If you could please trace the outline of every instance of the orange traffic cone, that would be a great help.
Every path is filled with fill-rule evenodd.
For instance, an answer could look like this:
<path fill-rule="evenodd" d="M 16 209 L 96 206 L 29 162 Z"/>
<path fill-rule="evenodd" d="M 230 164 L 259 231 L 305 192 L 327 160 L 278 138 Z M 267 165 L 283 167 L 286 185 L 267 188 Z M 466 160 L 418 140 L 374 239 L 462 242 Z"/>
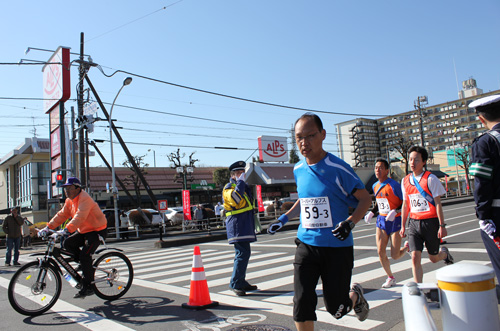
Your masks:
<path fill-rule="evenodd" d="M 191 277 L 190 292 L 189 302 L 182 304 L 182 308 L 199 309 L 204 309 L 213 307 L 218 306 L 219 303 L 215 301 L 211 301 L 207 282 L 204 269 L 202 262 L 199 245 L 194 247 L 194 252 Z"/>

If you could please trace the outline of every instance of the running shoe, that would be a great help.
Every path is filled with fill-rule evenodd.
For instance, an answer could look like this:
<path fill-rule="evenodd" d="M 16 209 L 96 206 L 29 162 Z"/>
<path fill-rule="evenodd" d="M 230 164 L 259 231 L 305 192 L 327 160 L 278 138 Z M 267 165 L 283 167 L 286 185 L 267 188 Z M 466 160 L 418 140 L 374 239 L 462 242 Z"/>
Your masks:
<path fill-rule="evenodd" d="M 388 277 L 385 282 L 381 287 L 384 288 L 389 288 L 397 284 L 396 283 L 396 282 L 394 277 Z"/>
<path fill-rule="evenodd" d="M 445 259 L 444 258 L 444 262 L 447 266 L 448 265 L 454 264 L 454 259 L 447 248 L 448 247 L 443 246 L 442 248 L 441 246 L 441 252 L 445 252 L 447 255 Z"/>
<path fill-rule="evenodd" d="M 358 320 L 363 321 L 368 317 L 369 311 L 369 305 L 363 294 L 364 292 L 363 288 L 362 287 L 359 283 L 354 283 L 352 286 L 351 291 L 357 294 L 358 298 L 354 306 L 354 310 L 357 316 Z"/>

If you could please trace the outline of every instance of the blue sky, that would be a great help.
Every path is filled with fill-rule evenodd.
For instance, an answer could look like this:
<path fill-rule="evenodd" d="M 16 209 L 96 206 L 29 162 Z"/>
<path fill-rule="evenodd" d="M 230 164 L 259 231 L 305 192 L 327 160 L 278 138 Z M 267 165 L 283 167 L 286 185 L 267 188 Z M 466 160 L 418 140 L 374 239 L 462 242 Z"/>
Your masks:
<path fill-rule="evenodd" d="M 230 0 L 132 1 L 21 1 L 2 1 L 0 22 L 2 48 L 0 63 L 17 63 L 21 59 L 46 61 L 51 53 L 39 51 L 24 52 L 28 46 L 54 50 L 59 46 L 68 46 L 77 54 L 80 48 L 80 33 L 85 32 L 85 52 L 109 74 L 121 70 L 167 82 L 251 100 L 327 112 L 355 114 L 359 116 L 389 115 L 412 110 L 417 96 L 428 95 L 430 105 L 457 99 L 457 84 L 473 76 L 484 92 L 500 89 L 500 4 L 499 0 L 460 1 L 333 1 L 260 0 L 248 1 Z M 182 88 L 133 76 L 133 83 L 123 89 L 112 112 L 132 155 L 146 155 L 146 162 L 153 164 L 153 153 L 147 149 L 155 150 L 157 166 L 170 166 L 166 156 L 180 148 L 187 156 L 193 152 L 199 166 L 227 166 L 238 159 L 246 160 L 257 154 L 257 137 L 261 135 L 288 136 L 294 122 L 304 111 L 246 102 Z M 41 66 L 0 65 L 0 158 L 35 132 L 38 137 L 49 137 L 48 115 L 44 114 L 41 101 L 13 100 L 7 98 L 42 98 L 42 77 Z M 120 73 L 107 78 L 96 68 L 92 68 L 88 75 L 105 103 L 111 103 L 127 74 Z M 324 149 L 337 153 L 334 124 L 352 119 L 358 116 L 319 113 L 328 134 Z M 110 140 L 107 125 L 100 122 L 89 138 Z M 76 99 L 77 69 L 71 71 L 72 99 Z M 125 161 L 125 153 L 115 146 L 115 165 Z M 98 144 L 106 157 L 110 156 L 109 142 Z M 91 166 L 99 166 L 103 163 L 98 156 L 91 158 Z M 213 149 L 217 147 L 239 147 L 235 150 Z M 77 102 L 67 101 L 67 111 Z"/>

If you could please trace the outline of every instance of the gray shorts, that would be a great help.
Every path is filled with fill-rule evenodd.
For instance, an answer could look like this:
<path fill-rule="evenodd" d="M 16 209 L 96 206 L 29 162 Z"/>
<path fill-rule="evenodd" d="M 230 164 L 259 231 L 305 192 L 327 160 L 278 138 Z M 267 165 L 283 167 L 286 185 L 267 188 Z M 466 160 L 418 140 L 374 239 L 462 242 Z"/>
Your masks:
<path fill-rule="evenodd" d="M 439 252 L 440 240 L 437 235 L 439 230 L 439 218 L 424 219 L 420 220 L 410 218 L 409 222 L 408 233 L 408 240 L 410 248 L 410 251 L 423 251 L 424 242 L 427 249 L 429 255 L 437 255 Z"/>

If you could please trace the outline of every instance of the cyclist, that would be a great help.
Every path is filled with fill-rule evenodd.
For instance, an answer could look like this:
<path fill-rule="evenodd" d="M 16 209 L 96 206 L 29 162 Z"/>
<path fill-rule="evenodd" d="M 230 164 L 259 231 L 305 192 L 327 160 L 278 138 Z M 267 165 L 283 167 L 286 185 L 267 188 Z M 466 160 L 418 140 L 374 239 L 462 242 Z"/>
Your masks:
<path fill-rule="evenodd" d="M 92 264 L 92 255 L 100 245 L 99 236 L 106 237 L 107 229 L 107 221 L 105 216 L 95 201 L 91 198 L 87 192 L 83 191 L 79 179 L 75 177 L 69 177 L 63 186 L 67 198 L 63 207 L 50 221 L 45 228 L 40 231 L 39 236 L 48 233 L 48 229 L 55 229 L 68 219 L 72 219 L 66 226 L 66 231 L 71 234 L 64 242 L 64 248 L 74 255 L 75 262 L 79 262 L 83 273 L 82 288 L 73 298 L 82 298 L 94 294 L 91 284 L 94 279 L 94 274 Z"/>

